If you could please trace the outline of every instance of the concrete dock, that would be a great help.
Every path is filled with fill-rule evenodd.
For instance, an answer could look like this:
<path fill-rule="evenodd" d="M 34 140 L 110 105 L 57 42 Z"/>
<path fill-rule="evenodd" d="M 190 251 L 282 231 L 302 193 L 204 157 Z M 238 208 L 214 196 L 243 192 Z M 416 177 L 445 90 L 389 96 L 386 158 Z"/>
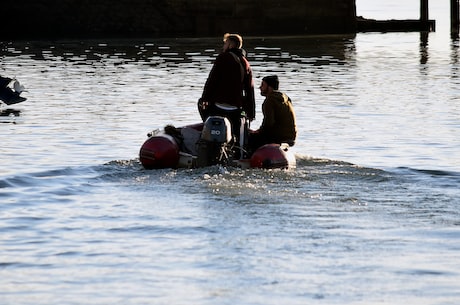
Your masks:
<path fill-rule="evenodd" d="M 381 21 L 356 17 L 356 0 L 264 0 L 263 2 L 251 0 L 15 0 L 2 3 L 0 16 L 0 40 L 8 40 L 112 38 L 186 37 L 219 36 L 226 32 L 240 33 L 246 36 L 281 35 L 349 34 L 359 32 L 377 31 L 381 32 L 396 31 L 434 31 L 436 23 L 432 20 L 387 20 Z"/>

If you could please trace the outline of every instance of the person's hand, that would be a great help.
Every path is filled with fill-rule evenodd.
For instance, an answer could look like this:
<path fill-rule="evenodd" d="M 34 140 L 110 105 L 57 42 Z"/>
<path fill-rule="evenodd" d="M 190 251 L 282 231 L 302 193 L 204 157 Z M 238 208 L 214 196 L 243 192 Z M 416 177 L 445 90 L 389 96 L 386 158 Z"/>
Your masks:
<path fill-rule="evenodd" d="M 202 110 L 206 110 L 209 106 L 209 102 L 202 99 L 200 99 L 199 102 L 200 107 Z"/>

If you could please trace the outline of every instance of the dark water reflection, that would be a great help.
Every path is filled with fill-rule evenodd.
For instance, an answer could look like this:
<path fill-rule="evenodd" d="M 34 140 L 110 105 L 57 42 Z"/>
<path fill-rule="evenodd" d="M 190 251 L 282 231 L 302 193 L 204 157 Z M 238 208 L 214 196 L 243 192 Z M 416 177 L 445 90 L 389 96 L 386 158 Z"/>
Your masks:
<path fill-rule="evenodd" d="M 12 43 L 2 42 L 0 56 L 27 56 L 35 60 L 50 60 L 79 61 L 85 59 L 91 62 L 113 57 L 128 62 L 147 62 L 153 65 L 152 60 L 159 56 L 172 61 L 176 60 L 180 63 L 192 61 L 195 56 L 203 55 L 214 56 L 222 47 L 219 38 L 184 38 L 182 39 L 155 39 L 150 41 L 142 40 L 136 41 L 130 40 L 87 41 L 34 42 Z M 259 59 L 263 60 L 265 54 L 267 59 L 277 59 L 283 61 L 290 61 L 296 58 L 326 58 L 322 61 L 318 60 L 317 64 L 328 63 L 327 57 L 338 61 L 351 60 L 355 49 L 354 44 L 354 36 L 324 36 L 308 37 L 272 37 L 260 38 L 250 37 L 244 39 L 244 48 Z"/>

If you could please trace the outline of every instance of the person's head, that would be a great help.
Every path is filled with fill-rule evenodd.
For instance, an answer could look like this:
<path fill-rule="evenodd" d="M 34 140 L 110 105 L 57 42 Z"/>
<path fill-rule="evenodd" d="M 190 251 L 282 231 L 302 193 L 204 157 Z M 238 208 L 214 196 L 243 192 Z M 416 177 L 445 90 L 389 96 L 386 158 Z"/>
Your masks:
<path fill-rule="evenodd" d="M 236 48 L 242 48 L 243 42 L 243 40 L 241 36 L 237 34 L 235 34 L 225 33 L 223 39 L 224 44 L 223 49 L 225 51 L 229 49 Z"/>
<path fill-rule="evenodd" d="M 279 86 L 279 80 L 277 75 L 270 75 L 272 76 L 267 76 L 263 78 L 260 87 L 261 95 L 264 96 L 265 96 L 275 90 L 278 90 Z"/>

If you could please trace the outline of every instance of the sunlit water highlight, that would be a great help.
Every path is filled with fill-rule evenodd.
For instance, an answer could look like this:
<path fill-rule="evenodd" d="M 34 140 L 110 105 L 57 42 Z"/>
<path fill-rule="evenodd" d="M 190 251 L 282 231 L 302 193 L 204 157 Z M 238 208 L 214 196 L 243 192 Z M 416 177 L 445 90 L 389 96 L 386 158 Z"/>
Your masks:
<path fill-rule="evenodd" d="M 247 170 L 219 167 L 191 170 L 143 170 L 136 157 L 148 131 L 171 123 L 178 126 L 199 121 L 195 105 L 220 45 L 218 38 L 145 40 L 141 41 L 28 42 L 4 43 L 1 50 L 0 74 L 17 77 L 27 88 L 27 101 L 12 108 L 20 115 L 0 117 L 0 286 L 1 304 L 307 304 L 459 304 L 460 229 L 459 200 L 460 170 L 459 45 L 443 31 L 429 34 L 427 46 L 419 33 L 360 34 L 349 37 L 246 38 L 245 44 L 254 71 L 256 86 L 265 74 L 279 74 L 282 88 L 294 101 L 300 133 L 295 150 L 298 162 L 296 170 Z M 260 113 L 253 125 L 254 129 L 261 123 Z M 260 95 L 257 99 L 259 111 L 262 100 Z"/>

